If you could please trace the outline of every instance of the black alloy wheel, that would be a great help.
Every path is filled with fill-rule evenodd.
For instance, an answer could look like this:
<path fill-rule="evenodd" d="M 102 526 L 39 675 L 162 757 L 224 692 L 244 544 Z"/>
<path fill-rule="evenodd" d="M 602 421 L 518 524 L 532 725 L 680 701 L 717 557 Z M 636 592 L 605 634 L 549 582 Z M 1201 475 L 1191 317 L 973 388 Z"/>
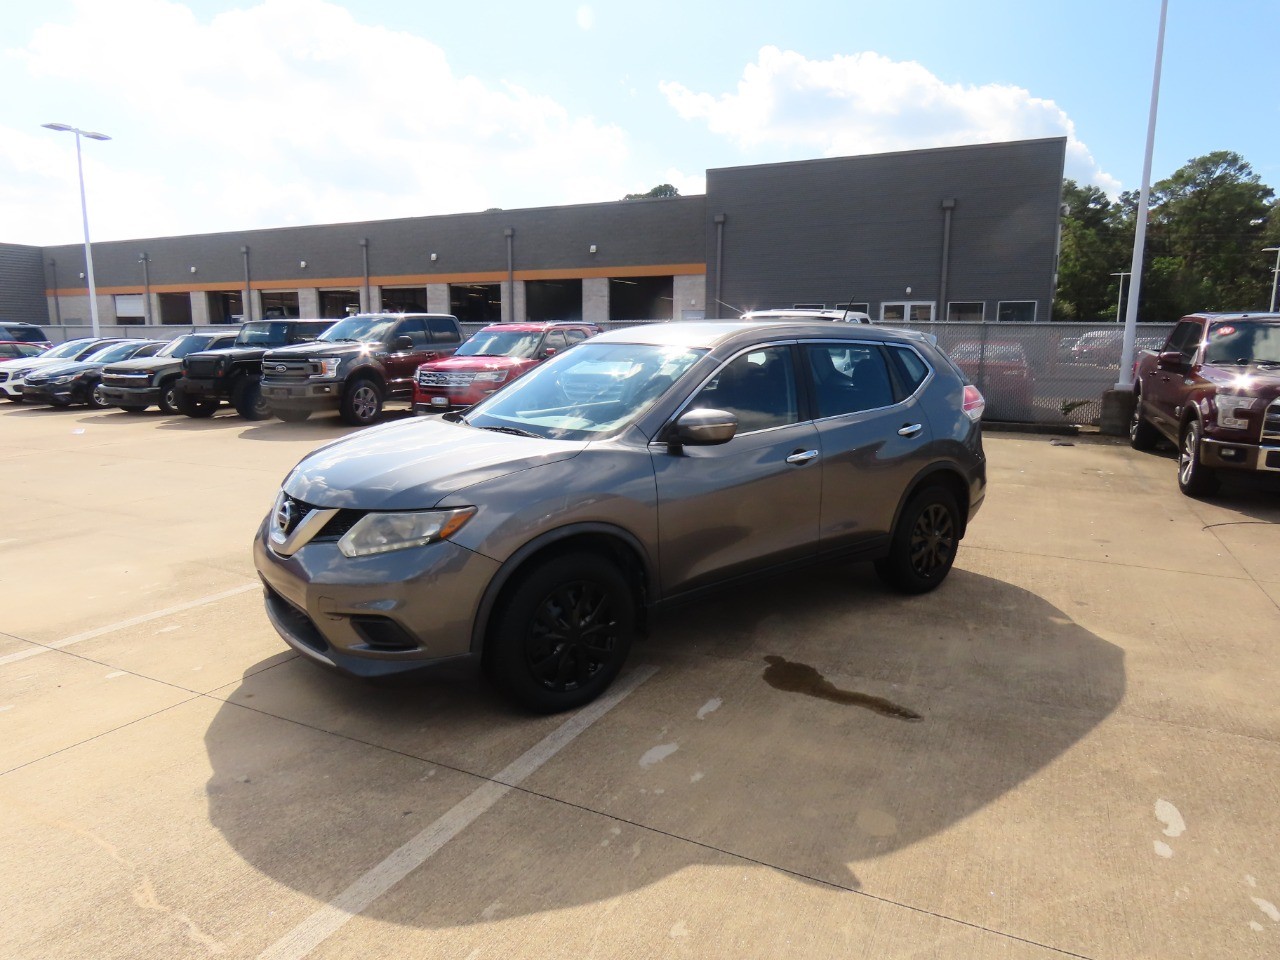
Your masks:
<path fill-rule="evenodd" d="M 895 528 L 888 556 L 875 563 L 876 572 L 887 584 L 904 593 L 917 594 L 928 592 L 940 585 L 949 573 L 957 553 L 960 537 L 960 516 L 953 495 L 943 487 L 929 487 L 915 495 L 904 509 Z"/>
<path fill-rule="evenodd" d="M 1220 488 L 1220 479 L 1214 470 L 1203 465 L 1201 458 L 1201 443 L 1203 432 L 1203 427 L 1199 419 L 1192 419 L 1184 428 L 1179 453 L 1179 464 L 1178 483 L 1180 491 L 1190 497 L 1205 497 L 1214 495 Z"/>
<path fill-rule="evenodd" d="M 622 573 L 609 561 L 591 554 L 573 554 L 555 559 L 532 570 L 515 588 L 490 640 L 489 665 L 494 679 L 513 699 L 532 711 L 547 713 L 578 707 L 596 698 L 615 679 L 627 658 L 636 625 L 636 594 Z"/>

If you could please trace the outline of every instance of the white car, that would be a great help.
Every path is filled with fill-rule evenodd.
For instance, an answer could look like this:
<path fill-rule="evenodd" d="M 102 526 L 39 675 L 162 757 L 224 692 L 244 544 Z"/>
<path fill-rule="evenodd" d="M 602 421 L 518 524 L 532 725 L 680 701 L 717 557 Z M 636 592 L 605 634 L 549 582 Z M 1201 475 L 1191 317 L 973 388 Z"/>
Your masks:
<path fill-rule="evenodd" d="M 829 321 L 871 324 L 869 314 L 864 312 L 836 309 L 792 308 L 784 309 L 755 310 L 744 313 L 739 319 L 745 322 L 771 321 L 798 322 Z"/>
<path fill-rule="evenodd" d="M 23 386 L 26 376 L 30 371 L 70 361 L 80 360 L 101 347 L 117 342 L 117 338 L 82 338 L 65 342 L 43 353 L 39 357 L 17 359 L 0 362 L 0 394 L 12 402 L 23 403 Z"/>

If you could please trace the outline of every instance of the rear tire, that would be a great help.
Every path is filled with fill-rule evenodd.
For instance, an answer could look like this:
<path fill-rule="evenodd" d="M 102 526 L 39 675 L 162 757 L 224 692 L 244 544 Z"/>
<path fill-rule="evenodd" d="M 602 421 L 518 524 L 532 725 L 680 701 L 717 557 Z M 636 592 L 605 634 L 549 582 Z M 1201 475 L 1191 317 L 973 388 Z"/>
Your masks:
<path fill-rule="evenodd" d="M 340 415 L 345 423 L 355 426 L 367 426 L 377 421 L 381 414 L 383 405 L 383 395 L 377 383 L 366 377 L 359 377 L 349 384 L 343 395 L 340 407 Z"/>
<path fill-rule="evenodd" d="M 255 379 L 245 377 L 239 380 L 233 388 L 231 396 L 232 403 L 240 416 L 246 420 L 257 421 L 268 419 L 272 412 L 270 406 L 262 397 L 260 382 Z"/>
<path fill-rule="evenodd" d="M 306 421 L 309 417 L 312 411 L 305 409 L 273 409 L 271 412 L 278 418 L 283 421 L 293 423 Z"/>
<path fill-rule="evenodd" d="M 893 534 L 888 556 L 875 562 L 876 572 L 886 584 L 905 594 L 922 594 L 936 589 L 944 580 L 952 567 L 959 546 L 961 526 L 960 514 L 953 495 L 943 487 L 927 487 L 914 495 L 903 510 Z"/>
<path fill-rule="evenodd" d="M 191 418 L 207 418 L 212 416 L 220 403 L 216 398 L 193 396 L 175 387 L 175 397 L 174 404 L 177 411 Z"/>
<path fill-rule="evenodd" d="M 1156 428 L 1141 416 L 1141 397 L 1135 393 L 1135 403 L 1134 410 L 1130 425 L 1129 434 L 1131 447 L 1136 450 L 1145 451 L 1153 449 L 1156 445 L 1160 436 Z"/>
<path fill-rule="evenodd" d="M 177 377 L 164 381 L 160 385 L 157 405 L 162 413 L 172 415 L 179 412 L 178 403 Z"/>
<path fill-rule="evenodd" d="M 1197 419 L 1192 419 L 1184 428 L 1180 445 L 1178 483 L 1180 489 L 1185 495 L 1196 498 L 1210 496 L 1216 493 L 1220 487 L 1220 479 L 1213 469 L 1203 466 L 1201 459 L 1201 444 L 1203 429 L 1201 422 Z"/>
<path fill-rule="evenodd" d="M 596 554 L 580 553 L 558 557 L 532 568 L 516 583 L 490 633 L 486 661 L 493 680 L 511 698 L 533 712 L 549 713 L 576 708 L 593 700 L 611 684 L 625 663 L 636 629 L 638 599 L 632 585 L 615 565 Z"/>

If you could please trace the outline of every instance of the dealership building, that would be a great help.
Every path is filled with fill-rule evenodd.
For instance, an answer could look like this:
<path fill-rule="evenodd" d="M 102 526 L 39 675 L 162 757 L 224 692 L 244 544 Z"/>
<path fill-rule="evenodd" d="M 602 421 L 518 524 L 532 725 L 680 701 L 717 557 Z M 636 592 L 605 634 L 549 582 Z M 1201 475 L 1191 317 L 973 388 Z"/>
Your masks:
<path fill-rule="evenodd" d="M 853 308 L 885 321 L 1048 321 L 1051 315 L 1058 247 L 1065 138 L 1022 141 L 707 170 L 705 195 L 699 195 L 93 243 L 93 261 L 101 326 L 226 324 L 269 316 L 335 317 L 373 310 L 443 312 L 472 323 L 518 320 L 581 320 L 604 322 L 734 316 L 743 309 L 803 305 Z M 5 319 L 49 323 L 60 339 L 81 334 L 91 321 L 83 244 L 40 247 L 0 243 L 0 311 Z"/>

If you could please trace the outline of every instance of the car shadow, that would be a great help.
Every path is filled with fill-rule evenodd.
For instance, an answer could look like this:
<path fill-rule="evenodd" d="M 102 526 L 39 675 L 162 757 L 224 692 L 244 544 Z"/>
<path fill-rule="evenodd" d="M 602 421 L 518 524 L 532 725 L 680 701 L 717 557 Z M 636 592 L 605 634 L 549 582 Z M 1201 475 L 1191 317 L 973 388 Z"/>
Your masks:
<path fill-rule="evenodd" d="M 1280 473 L 1261 471 L 1255 472 L 1220 470 L 1221 488 L 1217 493 L 1197 499 L 1227 507 L 1251 517 L 1260 522 L 1280 523 Z M 1176 486 L 1179 450 L 1170 442 L 1162 437 L 1156 448 L 1150 451 L 1143 451 L 1146 455 L 1165 460 L 1169 463 L 1168 484 Z"/>
<path fill-rule="evenodd" d="M 499 899 L 504 919 L 605 902 L 691 867 L 756 863 L 779 866 L 802 882 L 857 889 L 856 864 L 898 851 L 957 825 L 1032 778 L 1093 731 L 1120 703 L 1126 688 L 1124 654 L 1033 592 L 958 568 L 940 591 L 922 598 L 888 595 L 864 565 L 833 567 L 775 579 L 657 615 L 631 661 L 660 663 L 662 670 L 591 730 L 590 747 L 570 747 L 558 781 L 541 772 L 536 792 L 503 800 L 532 815 L 485 814 L 406 882 L 412 890 L 385 896 L 365 911 L 369 916 L 412 927 L 447 928 L 488 921 Z M 211 770 L 206 789 L 210 820 L 244 861 L 279 883 L 324 903 L 562 721 L 518 713 L 477 678 L 419 680 L 369 686 L 299 662 L 291 669 L 251 670 L 210 723 L 205 739 Z M 689 738 L 714 736 L 688 709 L 673 713 L 670 702 L 704 702 L 706 689 L 722 689 L 733 713 L 712 742 L 689 739 L 678 757 L 715 750 L 697 762 L 731 766 L 733 777 L 697 777 L 696 795 L 685 770 L 670 786 L 667 806 L 643 805 L 644 762 L 635 763 L 636 740 L 679 723 Z M 413 814 L 446 778 L 408 757 L 475 774 L 416 820 Z M 352 741 L 378 765 L 376 777 L 352 767 Z M 305 724 L 311 745 L 301 749 L 297 724 Z M 271 705 L 284 703 L 289 723 L 276 719 Z"/>

